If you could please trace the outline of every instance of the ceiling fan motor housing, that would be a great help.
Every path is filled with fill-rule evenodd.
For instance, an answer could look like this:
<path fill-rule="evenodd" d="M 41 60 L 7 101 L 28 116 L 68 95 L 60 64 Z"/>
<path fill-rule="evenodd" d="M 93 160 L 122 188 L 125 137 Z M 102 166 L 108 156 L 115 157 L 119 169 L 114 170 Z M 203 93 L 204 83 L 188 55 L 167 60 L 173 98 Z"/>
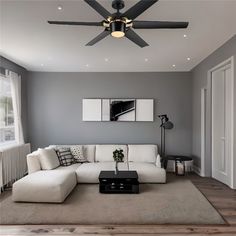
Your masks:
<path fill-rule="evenodd" d="M 113 0 L 112 5 L 113 8 L 118 10 L 123 9 L 125 5 L 123 0 Z"/>

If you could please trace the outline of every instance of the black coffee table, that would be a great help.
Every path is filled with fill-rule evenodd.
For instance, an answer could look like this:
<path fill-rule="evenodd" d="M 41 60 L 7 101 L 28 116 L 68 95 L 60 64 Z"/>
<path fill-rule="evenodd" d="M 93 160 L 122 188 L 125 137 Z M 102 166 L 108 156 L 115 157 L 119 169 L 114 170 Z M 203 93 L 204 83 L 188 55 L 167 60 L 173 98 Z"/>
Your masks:
<path fill-rule="evenodd" d="M 120 171 L 116 174 L 115 175 L 115 171 L 101 171 L 99 177 L 99 189 L 100 193 L 139 193 L 139 186 L 138 175 L 136 171 Z"/>

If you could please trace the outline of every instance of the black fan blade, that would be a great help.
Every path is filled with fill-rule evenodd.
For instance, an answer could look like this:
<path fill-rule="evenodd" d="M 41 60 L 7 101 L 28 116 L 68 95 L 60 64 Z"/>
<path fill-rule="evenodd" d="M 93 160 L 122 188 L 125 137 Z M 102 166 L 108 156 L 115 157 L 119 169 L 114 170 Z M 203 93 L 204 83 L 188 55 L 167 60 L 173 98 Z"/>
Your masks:
<path fill-rule="evenodd" d="M 141 0 L 132 7 L 126 11 L 126 12 L 121 15 L 122 17 L 126 17 L 133 20 L 141 14 L 155 3 L 159 0 Z"/>
<path fill-rule="evenodd" d="M 105 30 L 101 33 L 88 43 L 87 42 L 86 46 L 91 46 L 95 44 L 106 37 L 110 34 L 110 31 L 106 30 Z"/>
<path fill-rule="evenodd" d="M 111 13 L 109 12 L 101 5 L 95 0 L 83 0 L 88 4 L 96 11 L 106 19 L 110 16 L 111 16 Z"/>
<path fill-rule="evenodd" d="M 130 29 L 126 31 L 125 36 L 130 40 L 142 48 L 146 46 L 149 46 L 142 38 L 131 29 Z"/>
<path fill-rule="evenodd" d="M 187 22 L 178 22 L 160 21 L 134 21 L 131 23 L 133 23 L 132 27 L 136 29 L 159 29 L 176 28 L 187 28 L 189 23 Z"/>
<path fill-rule="evenodd" d="M 103 26 L 103 22 L 78 22 L 62 21 L 48 21 L 49 24 L 64 25 L 77 25 L 92 26 Z"/>

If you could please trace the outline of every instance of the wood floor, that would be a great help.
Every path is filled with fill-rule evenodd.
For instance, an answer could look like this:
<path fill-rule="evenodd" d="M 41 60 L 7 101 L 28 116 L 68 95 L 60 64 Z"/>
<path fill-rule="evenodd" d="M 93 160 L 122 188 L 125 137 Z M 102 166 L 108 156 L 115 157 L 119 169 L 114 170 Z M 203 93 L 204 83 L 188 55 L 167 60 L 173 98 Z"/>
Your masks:
<path fill-rule="evenodd" d="M 140 226 L 134 225 L 121 226 L 103 225 L 78 225 L 49 225 L 11 226 L 0 226 L 0 235 L 10 236 L 13 235 L 22 235 L 26 236 L 30 235 L 47 236 L 53 236 L 58 235 L 62 236 L 89 235 L 123 235 L 156 235 L 160 236 L 161 235 L 169 236 L 176 235 L 194 235 L 196 236 L 213 235 L 236 236 L 236 191 L 231 189 L 225 185 L 211 178 L 202 178 L 194 174 L 183 177 L 177 177 L 180 178 L 186 178 L 191 180 L 194 184 L 205 196 L 224 218 L 227 224 L 222 226 L 216 225 L 205 226 L 199 225 L 144 225 Z"/>

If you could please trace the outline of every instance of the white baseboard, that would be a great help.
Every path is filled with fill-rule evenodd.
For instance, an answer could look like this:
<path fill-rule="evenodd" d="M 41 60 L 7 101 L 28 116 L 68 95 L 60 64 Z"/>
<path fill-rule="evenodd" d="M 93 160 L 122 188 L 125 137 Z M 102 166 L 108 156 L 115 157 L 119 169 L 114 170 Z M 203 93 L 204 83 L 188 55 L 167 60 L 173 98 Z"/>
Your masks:
<path fill-rule="evenodd" d="M 201 168 L 195 165 L 193 167 L 193 171 L 197 174 L 202 177 L 204 177 L 204 175 L 201 171 Z"/>
<path fill-rule="evenodd" d="M 198 166 L 194 165 L 193 167 L 193 171 L 197 174 L 200 175 L 201 174 L 201 170 Z"/>

